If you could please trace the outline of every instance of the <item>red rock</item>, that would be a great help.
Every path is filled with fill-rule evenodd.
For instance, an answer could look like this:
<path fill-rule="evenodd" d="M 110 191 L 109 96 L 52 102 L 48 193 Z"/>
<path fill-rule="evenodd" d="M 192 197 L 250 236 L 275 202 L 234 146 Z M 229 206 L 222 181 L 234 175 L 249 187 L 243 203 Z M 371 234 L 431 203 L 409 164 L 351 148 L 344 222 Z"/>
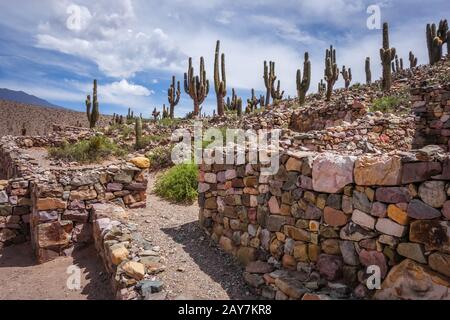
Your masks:
<path fill-rule="evenodd" d="M 360 251 L 359 255 L 359 259 L 362 265 L 366 267 L 373 265 L 376 265 L 380 267 L 381 275 L 382 279 L 386 276 L 388 269 L 385 255 L 383 253 L 376 251 L 369 251 L 364 249 Z"/>
<path fill-rule="evenodd" d="M 393 204 L 405 202 L 410 202 L 411 198 L 410 194 L 407 188 L 401 187 L 381 187 L 376 189 L 376 200 L 379 201 L 387 203 L 393 203 Z"/>
<path fill-rule="evenodd" d="M 325 207 L 324 210 L 324 217 L 325 223 L 331 226 L 336 227 L 345 225 L 347 223 L 348 219 L 347 215 L 345 215 L 342 211 L 329 207 Z"/>
<path fill-rule="evenodd" d="M 338 279 L 342 277 L 342 272 L 343 262 L 341 257 L 333 255 L 320 254 L 316 265 L 320 273 L 326 280 L 333 281 Z"/>
<path fill-rule="evenodd" d="M 425 181 L 431 178 L 432 176 L 440 174 L 442 170 L 441 164 L 438 162 L 419 162 L 415 163 L 407 163 L 403 165 L 402 178 L 402 184 L 407 184 L 409 183 Z"/>

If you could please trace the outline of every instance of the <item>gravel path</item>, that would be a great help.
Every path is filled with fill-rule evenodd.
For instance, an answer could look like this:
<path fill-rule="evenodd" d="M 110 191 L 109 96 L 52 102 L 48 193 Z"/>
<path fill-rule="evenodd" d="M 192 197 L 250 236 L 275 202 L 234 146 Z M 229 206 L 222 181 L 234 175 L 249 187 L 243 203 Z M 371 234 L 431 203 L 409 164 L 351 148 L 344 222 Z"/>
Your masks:
<path fill-rule="evenodd" d="M 159 246 L 161 255 L 165 260 L 166 270 L 157 276 L 162 279 L 167 291 L 169 299 L 253 299 L 242 277 L 243 270 L 234 259 L 216 247 L 209 239 L 198 224 L 198 205 L 178 205 L 170 203 L 156 196 L 152 191 L 156 175 L 150 175 L 149 180 L 149 186 L 147 208 L 130 211 L 131 218 L 146 239 L 152 242 L 154 246 Z"/>

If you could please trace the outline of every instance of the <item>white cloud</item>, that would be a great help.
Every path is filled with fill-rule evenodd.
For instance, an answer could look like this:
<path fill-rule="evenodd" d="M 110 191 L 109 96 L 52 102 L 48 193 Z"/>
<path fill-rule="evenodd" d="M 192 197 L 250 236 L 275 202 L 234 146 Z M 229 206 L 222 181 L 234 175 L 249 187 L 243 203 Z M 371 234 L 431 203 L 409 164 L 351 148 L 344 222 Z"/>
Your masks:
<path fill-rule="evenodd" d="M 131 83 L 124 79 L 123 79 L 119 82 L 113 82 L 113 83 L 102 86 L 102 90 L 107 91 L 109 94 L 114 95 L 124 95 L 145 96 L 149 96 L 153 93 L 150 90 L 142 86 Z"/>

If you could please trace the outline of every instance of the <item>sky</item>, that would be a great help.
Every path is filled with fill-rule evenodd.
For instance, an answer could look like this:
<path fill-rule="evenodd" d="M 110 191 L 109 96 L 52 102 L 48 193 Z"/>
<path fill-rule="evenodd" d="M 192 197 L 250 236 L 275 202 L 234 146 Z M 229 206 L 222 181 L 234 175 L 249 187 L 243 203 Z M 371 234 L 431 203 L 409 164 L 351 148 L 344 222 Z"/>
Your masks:
<path fill-rule="evenodd" d="M 381 76 L 379 53 L 382 41 L 380 29 L 367 27 L 367 20 L 371 21 L 373 4 L 379 8 L 381 22 L 388 21 L 390 28 L 390 41 L 407 65 L 409 50 L 413 51 L 421 65 L 428 62 L 425 35 L 426 24 L 450 17 L 450 1 L 446 0 L 297 0 L 104 0 L 95 1 L 74 0 L 19 0 L 0 2 L 0 88 L 25 91 L 57 105 L 81 111 L 85 110 L 84 99 L 92 90 L 92 79 L 98 79 L 100 112 L 126 114 L 129 107 L 149 118 L 154 106 L 161 110 L 164 103 L 168 106 L 167 91 L 173 74 L 181 82 L 182 92 L 180 103 L 175 109 L 176 116 L 182 116 L 193 110 L 192 101 L 183 90 L 183 74 L 187 71 L 188 58 L 192 57 L 196 74 L 200 57 L 204 57 L 207 76 L 211 84 L 210 92 L 203 105 L 203 112 L 211 114 L 216 101 L 213 83 L 214 52 L 216 41 L 221 40 L 221 52 L 225 53 L 228 94 L 233 87 L 245 102 L 253 87 L 258 94 L 264 94 L 263 61 L 276 61 L 276 73 L 286 96 L 296 97 L 295 81 L 296 69 L 303 69 L 304 52 L 309 51 L 312 68 L 311 92 L 317 91 L 317 84 L 323 76 L 325 50 L 331 43 L 336 50 L 337 64 L 341 69 L 343 65 L 352 69 L 353 82 L 365 82 L 364 67 L 365 56 L 371 57 L 373 80 Z M 335 87 L 342 87 L 344 83 L 341 76 Z"/>

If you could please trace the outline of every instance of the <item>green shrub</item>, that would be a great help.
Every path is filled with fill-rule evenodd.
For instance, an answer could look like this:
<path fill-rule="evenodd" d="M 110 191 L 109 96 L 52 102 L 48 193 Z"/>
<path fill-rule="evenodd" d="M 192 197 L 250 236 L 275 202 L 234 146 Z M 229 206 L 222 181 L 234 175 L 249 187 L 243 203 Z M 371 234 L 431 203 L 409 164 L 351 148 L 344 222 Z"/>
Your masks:
<path fill-rule="evenodd" d="M 158 124 L 164 126 L 170 127 L 175 126 L 181 123 L 182 121 L 181 119 L 177 118 L 165 118 L 158 120 Z"/>
<path fill-rule="evenodd" d="M 196 199 L 197 195 L 198 181 L 197 183 L 198 175 L 198 166 L 192 163 L 187 164 L 180 164 L 173 167 L 160 176 L 159 176 L 155 186 L 155 193 L 160 196 L 168 200 L 178 202 L 186 202 L 191 203 Z"/>
<path fill-rule="evenodd" d="M 172 165 L 171 153 L 172 151 L 172 146 L 161 146 L 154 148 L 149 152 L 146 155 L 147 157 L 150 161 L 151 169 L 155 170 L 159 169 L 166 168 Z"/>
<path fill-rule="evenodd" d="M 369 111 L 374 112 L 379 111 L 385 113 L 393 113 L 398 111 L 399 107 L 408 105 L 407 104 L 407 97 L 403 96 L 387 96 L 380 98 L 373 101 L 372 105 L 370 106 Z"/>
<path fill-rule="evenodd" d="M 122 156 L 126 154 L 126 150 L 121 148 L 105 136 L 96 135 L 87 140 L 80 141 L 74 144 L 70 144 L 65 142 L 59 147 L 54 147 L 49 149 L 49 154 L 51 157 L 68 161 L 76 161 L 82 163 L 88 163 L 97 162 L 111 156 Z"/>

